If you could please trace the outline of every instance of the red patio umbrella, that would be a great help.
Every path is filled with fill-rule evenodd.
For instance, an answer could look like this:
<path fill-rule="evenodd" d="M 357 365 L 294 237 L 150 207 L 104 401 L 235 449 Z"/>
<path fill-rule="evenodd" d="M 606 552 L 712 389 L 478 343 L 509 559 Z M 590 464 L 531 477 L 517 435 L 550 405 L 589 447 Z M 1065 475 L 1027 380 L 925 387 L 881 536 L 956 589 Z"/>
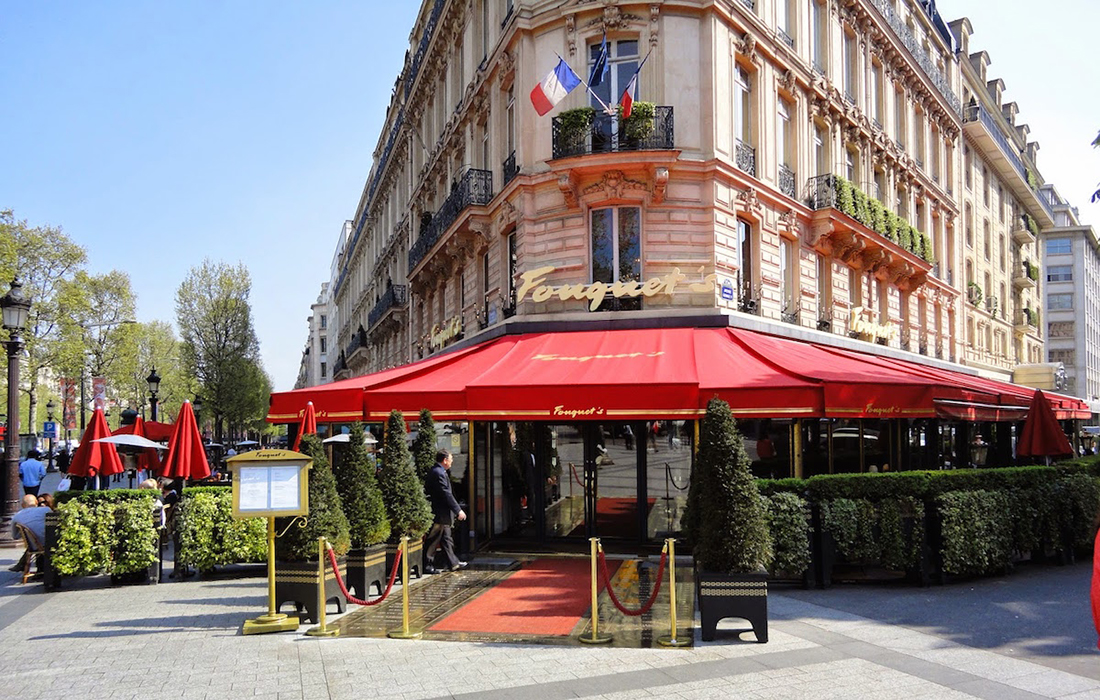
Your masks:
<path fill-rule="evenodd" d="M 128 434 L 138 434 L 151 440 L 156 441 L 165 441 L 170 438 L 173 428 L 173 424 L 154 421 L 145 421 L 139 415 L 137 421 L 133 424 L 121 426 L 111 434 L 113 435 Z M 136 427 L 139 422 L 144 432 L 137 432 Z"/>
<path fill-rule="evenodd" d="M 208 477 L 211 473 L 193 410 L 189 401 L 184 401 L 174 424 L 173 431 L 169 439 L 168 452 L 162 466 L 162 476 L 170 478 L 180 478 L 196 480 Z"/>
<path fill-rule="evenodd" d="M 317 423 L 315 409 L 312 401 L 308 401 L 306 405 L 299 427 L 298 433 L 293 448 L 294 451 L 298 451 L 300 446 L 301 438 L 303 434 L 317 434 Z"/>
<path fill-rule="evenodd" d="M 148 423 L 138 414 L 134 423 L 126 426 L 120 426 L 112 435 L 131 434 L 153 440 L 163 440 L 170 436 L 170 432 L 164 438 L 154 437 L 149 434 Z M 161 462 L 156 449 L 152 448 L 142 449 L 138 454 L 137 465 L 138 470 L 144 470 L 152 474 L 160 471 Z"/>
<path fill-rule="evenodd" d="M 1017 455 L 1027 457 L 1046 457 L 1069 456 L 1073 455 L 1073 450 L 1058 422 L 1049 401 L 1041 390 L 1035 390 L 1017 447 Z"/>
<path fill-rule="evenodd" d="M 91 421 L 87 426 L 69 466 L 69 474 L 82 477 L 117 474 L 124 472 L 124 466 L 114 444 L 95 442 L 101 438 L 105 438 L 111 435 L 103 411 L 97 408 L 93 413 Z"/>

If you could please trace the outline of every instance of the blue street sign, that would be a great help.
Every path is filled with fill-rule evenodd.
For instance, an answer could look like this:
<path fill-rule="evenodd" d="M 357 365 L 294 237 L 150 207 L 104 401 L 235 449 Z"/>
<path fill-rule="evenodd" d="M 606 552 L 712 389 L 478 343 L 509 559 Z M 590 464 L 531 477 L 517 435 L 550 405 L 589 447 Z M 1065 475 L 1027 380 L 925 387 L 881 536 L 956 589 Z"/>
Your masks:
<path fill-rule="evenodd" d="M 43 437 L 50 439 L 57 439 L 57 423 L 54 421 L 45 421 L 43 424 Z"/>
<path fill-rule="evenodd" d="M 733 300 L 735 297 L 735 290 L 731 281 L 727 279 L 722 282 L 720 290 L 721 298 L 727 300 Z"/>

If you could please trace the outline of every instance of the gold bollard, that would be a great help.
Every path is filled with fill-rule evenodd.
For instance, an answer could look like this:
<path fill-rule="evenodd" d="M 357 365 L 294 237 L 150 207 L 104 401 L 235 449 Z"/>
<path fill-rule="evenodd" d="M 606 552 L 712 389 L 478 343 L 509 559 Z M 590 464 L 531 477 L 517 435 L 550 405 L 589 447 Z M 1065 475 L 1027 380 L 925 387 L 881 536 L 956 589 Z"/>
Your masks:
<path fill-rule="evenodd" d="M 604 636 L 600 636 L 598 630 L 599 619 L 598 610 L 598 584 L 597 555 L 599 544 L 599 538 L 590 538 L 591 548 L 591 597 L 592 601 L 591 606 L 591 637 L 580 636 L 579 641 L 586 644 L 601 644 L 610 643 L 612 639 L 611 635 Z"/>
<path fill-rule="evenodd" d="M 306 634 L 310 636 L 321 637 L 331 637 L 338 636 L 340 630 L 336 629 L 328 629 L 326 625 L 326 591 L 325 570 L 326 538 L 322 536 L 319 539 L 319 564 L 318 573 L 319 577 L 318 602 L 318 626 L 307 631 Z"/>
<path fill-rule="evenodd" d="M 403 618 L 401 630 L 393 630 L 387 633 L 388 637 L 396 639 L 419 639 L 422 635 L 422 631 L 412 631 L 410 627 L 409 604 L 409 584 L 410 586 L 408 555 L 408 536 L 403 536 L 401 540 L 402 576 L 402 610 Z"/>
<path fill-rule="evenodd" d="M 657 638 L 658 644 L 665 647 L 684 647 L 692 645 L 692 640 L 687 638 L 677 638 L 676 592 L 675 553 L 675 538 L 668 538 L 665 543 L 668 552 L 669 568 L 670 614 L 670 635 Z"/>

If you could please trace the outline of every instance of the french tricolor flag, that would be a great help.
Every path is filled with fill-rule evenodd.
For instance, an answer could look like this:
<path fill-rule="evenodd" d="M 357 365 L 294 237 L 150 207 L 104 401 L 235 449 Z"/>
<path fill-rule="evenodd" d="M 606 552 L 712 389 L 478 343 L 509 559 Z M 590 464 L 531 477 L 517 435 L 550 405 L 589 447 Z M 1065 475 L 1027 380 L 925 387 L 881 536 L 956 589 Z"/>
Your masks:
<path fill-rule="evenodd" d="M 570 92 L 580 84 L 582 80 L 561 57 L 555 67 L 532 91 L 530 95 L 531 101 L 539 116 L 544 116 Z"/>

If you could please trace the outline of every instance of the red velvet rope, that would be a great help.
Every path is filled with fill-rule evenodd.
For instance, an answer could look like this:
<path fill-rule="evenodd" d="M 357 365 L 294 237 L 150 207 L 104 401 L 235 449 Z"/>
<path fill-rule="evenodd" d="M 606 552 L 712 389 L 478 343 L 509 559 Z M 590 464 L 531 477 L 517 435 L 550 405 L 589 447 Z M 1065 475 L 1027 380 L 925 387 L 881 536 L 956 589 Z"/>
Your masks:
<path fill-rule="evenodd" d="M 643 606 L 637 610 L 627 609 L 617 598 L 611 585 L 610 579 L 607 569 L 605 555 L 601 548 L 598 554 L 600 572 L 611 600 L 618 610 L 628 616 L 641 616 L 650 610 L 656 599 L 663 582 L 667 558 L 667 551 L 662 551 L 655 586 L 652 591 L 649 598 Z"/>
<path fill-rule="evenodd" d="M 583 489 L 587 489 L 585 485 L 578 477 L 577 472 L 573 463 L 569 463 L 570 468 L 574 482 Z"/>
<path fill-rule="evenodd" d="M 402 549 L 398 550 L 388 582 L 386 589 L 379 598 L 369 602 L 352 596 L 349 592 L 340 574 L 337 559 L 334 551 L 331 547 L 328 549 L 329 561 L 335 573 L 337 583 L 347 601 L 353 604 L 364 606 L 371 606 L 376 605 L 385 600 L 391 591 L 395 581 L 398 569 L 402 556 Z"/>

